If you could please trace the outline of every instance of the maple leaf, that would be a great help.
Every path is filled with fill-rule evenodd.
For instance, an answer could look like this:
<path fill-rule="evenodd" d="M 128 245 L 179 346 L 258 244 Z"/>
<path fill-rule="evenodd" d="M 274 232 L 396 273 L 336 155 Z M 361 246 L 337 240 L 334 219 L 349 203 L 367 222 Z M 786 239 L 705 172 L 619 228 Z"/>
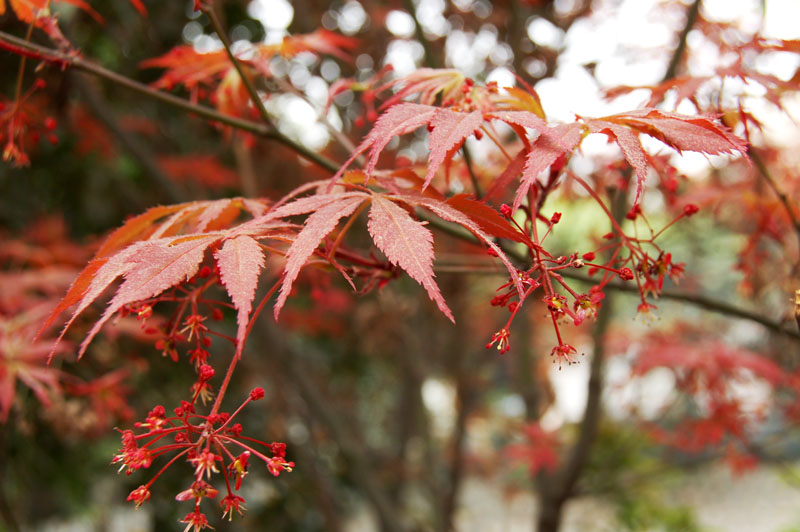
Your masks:
<path fill-rule="evenodd" d="M 0 316 L 0 422 L 6 421 L 15 397 L 16 384 L 18 380 L 32 390 L 39 401 L 46 406 L 51 405 L 51 397 L 60 393 L 61 388 L 60 384 L 61 372 L 46 366 L 46 361 L 49 353 L 56 350 L 63 352 L 69 348 L 66 344 L 57 345 L 56 341 L 49 339 L 43 340 L 35 337 L 38 324 L 46 313 L 49 303 L 45 302 L 13 316 Z"/>
<path fill-rule="evenodd" d="M 475 222 L 472 218 L 463 212 L 444 202 L 428 198 L 415 198 L 405 197 L 404 200 L 408 203 L 425 207 L 444 220 L 456 223 L 473 233 L 476 237 L 490 248 L 498 257 L 503 262 L 509 273 L 510 277 L 516 288 L 520 297 L 523 297 L 524 290 L 520 281 L 518 273 L 506 255 L 492 239 L 489 235 L 485 233 L 480 224 Z M 473 209 L 472 216 L 476 215 L 477 210 Z M 455 204 L 458 205 L 460 202 L 463 206 L 463 199 Z M 485 220 L 483 223 L 484 227 L 488 225 Z"/>
<path fill-rule="evenodd" d="M 97 273 L 106 287 L 121 275 L 126 278 L 108 305 L 104 313 L 91 329 L 79 348 L 79 358 L 83 355 L 91 341 L 110 318 L 126 305 L 158 295 L 165 290 L 190 278 L 196 273 L 203 259 L 206 248 L 218 239 L 220 235 L 203 235 L 195 238 L 183 237 L 177 241 L 173 238 L 161 239 L 134 244 L 126 249 L 122 259 L 106 263 Z"/>
<path fill-rule="evenodd" d="M 254 235 L 269 236 L 272 229 L 285 228 L 288 224 L 264 223 L 257 227 L 244 224 L 229 230 L 221 229 L 236 220 L 243 210 L 261 218 L 267 206 L 257 201 L 233 198 L 214 201 L 196 202 L 153 208 L 131 219 L 109 236 L 91 261 L 74 282 L 64 298 L 45 321 L 40 333 L 54 322 L 56 318 L 73 305 L 78 304 L 56 341 L 57 345 L 76 318 L 96 300 L 120 277 L 125 277 L 101 318 L 95 324 L 79 348 L 79 356 L 84 353 L 89 343 L 109 319 L 126 305 L 156 296 L 165 290 L 181 283 L 196 273 L 208 247 L 221 241 L 224 248 L 226 239 L 248 234 L 243 227 L 249 227 Z M 245 304 L 248 279 L 231 280 L 237 287 L 229 289 L 236 293 L 237 311 Z M 228 261 L 226 271 L 233 271 Z M 224 260 L 230 258 L 223 253 Z M 231 279 L 237 274 L 231 272 Z"/>
<path fill-rule="evenodd" d="M 221 248 L 215 254 L 216 261 L 220 271 L 220 277 L 228 292 L 237 311 L 237 324 L 238 322 L 236 357 L 240 356 L 243 348 L 250 312 L 261 270 L 264 266 L 264 253 L 259 243 L 251 237 L 246 235 L 241 235 L 225 241 Z"/>
<path fill-rule="evenodd" d="M 419 103 L 425 105 L 433 105 L 441 94 L 441 101 L 455 100 L 461 96 L 461 88 L 466 79 L 464 74 L 454 69 L 443 69 L 421 68 L 404 77 L 391 81 L 380 87 L 375 89 L 376 93 L 402 85 L 399 90 L 380 107 L 383 109 L 391 107 L 413 94 L 417 95 Z"/>
<path fill-rule="evenodd" d="M 433 235 L 422 223 L 411 218 L 408 212 L 386 197 L 375 195 L 372 199 L 372 205 L 369 215 L 368 229 L 376 245 L 392 264 L 399 266 L 421 285 L 425 288 L 430 298 L 436 303 L 438 307 L 451 321 L 455 322 L 452 312 L 446 304 L 435 281 L 432 266 L 434 256 L 433 245 Z"/>
<path fill-rule="evenodd" d="M 51 0 L 9 0 L 9 5 L 19 20 L 28 24 L 35 23 L 39 24 L 40 19 L 51 16 L 49 6 Z M 103 17 L 98 13 L 87 3 L 82 0 L 52 0 L 72 5 L 86 12 L 99 23 L 103 23 Z M 0 15 L 4 14 L 6 10 L 6 5 L 5 0 L 0 0 Z"/>
<path fill-rule="evenodd" d="M 496 210 L 482 202 L 470 199 L 467 194 L 460 194 L 448 198 L 445 203 L 466 215 L 479 226 L 482 231 L 492 236 L 526 244 L 531 247 L 535 247 L 529 237 L 510 224 L 508 220 L 504 217 Z"/>
<path fill-rule="evenodd" d="M 408 193 L 391 195 L 375 193 L 349 192 L 314 195 L 296 199 L 269 212 L 251 223 L 256 224 L 279 218 L 312 213 L 289 249 L 280 293 L 273 310 L 277 318 L 301 269 L 327 235 L 335 229 L 340 219 L 350 215 L 365 201 L 373 201 L 369 215 L 368 230 L 375 244 L 391 263 L 400 268 L 426 289 L 429 296 L 449 319 L 453 320 L 452 312 L 446 304 L 435 281 L 432 265 L 434 257 L 432 233 L 420 222 L 414 219 L 399 203 L 427 208 L 439 217 L 462 226 L 474 234 L 495 252 L 507 269 L 521 295 L 522 289 L 516 270 L 503 252 L 492 239 L 492 235 L 517 241 L 526 241 L 526 236 L 514 231 L 498 213 L 486 205 L 461 197 L 454 199 L 451 206 L 443 198 L 420 195 L 413 186 Z"/>
<path fill-rule="evenodd" d="M 393 107 L 379 117 L 373 128 L 333 178 L 334 182 L 339 178 L 350 164 L 363 153 L 370 149 L 369 159 L 365 168 L 366 174 L 371 174 L 374 170 L 381 152 L 394 136 L 404 134 L 417 129 L 432 120 L 438 109 L 437 107 L 412 103 L 404 103 Z"/>
<path fill-rule="evenodd" d="M 521 184 L 517 190 L 511 209 L 516 210 L 522 202 L 531 187 L 536 181 L 540 173 L 546 169 L 562 156 L 576 148 L 583 138 L 582 125 L 578 123 L 562 124 L 551 127 L 535 113 L 526 111 L 507 111 L 490 113 L 487 117 L 501 120 L 513 126 L 521 138 L 525 139 L 526 135 L 518 127 L 534 129 L 539 133 L 530 146 L 522 173 Z M 516 170 L 515 166 L 509 165 L 512 172 Z M 495 189 L 492 195 L 497 195 L 499 190 Z"/>
<path fill-rule="evenodd" d="M 192 45 L 181 45 L 173 48 L 164 55 L 142 61 L 139 65 L 142 68 L 163 68 L 168 69 L 159 79 L 152 83 L 153 87 L 169 90 L 178 85 L 183 85 L 190 90 L 202 83 L 209 83 L 222 78 L 232 66 L 225 50 L 220 50 L 203 53 L 197 52 Z"/>
<path fill-rule="evenodd" d="M 394 136 L 406 134 L 426 124 L 430 130 L 428 170 L 421 190 L 426 189 L 438 169 L 445 160 L 452 156 L 468 136 L 482 125 L 483 115 L 478 111 L 464 113 L 427 105 L 412 103 L 403 103 L 394 106 L 380 116 L 373 128 L 333 178 L 333 183 L 342 175 L 350 164 L 363 153 L 369 150 L 369 157 L 364 170 L 367 175 L 371 175 L 374 171 L 381 153 Z"/>
<path fill-rule="evenodd" d="M 658 139 L 679 152 L 684 151 L 691 151 L 700 152 L 711 155 L 739 153 L 745 154 L 747 150 L 747 144 L 741 139 L 732 133 L 723 125 L 708 117 L 698 116 L 692 116 L 652 109 L 642 109 L 597 119 L 601 121 L 617 123 L 624 125 Z"/>
<path fill-rule="evenodd" d="M 429 139 L 430 152 L 428 162 L 428 171 L 424 181 L 423 190 L 429 185 L 440 165 L 461 147 L 465 139 L 481 126 L 483 119 L 482 113 L 478 111 L 473 111 L 469 113 L 462 113 L 444 109 L 437 109 L 429 125 L 432 129 Z"/>
<path fill-rule="evenodd" d="M 636 133 L 642 133 L 657 139 L 680 152 L 685 151 L 701 152 L 710 155 L 737 153 L 746 154 L 747 146 L 743 140 L 734 135 L 724 126 L 706 117 L 685 115 L 652 109 L 643 109 L 586 121 L 590 131 L 606 133 L 617 142 L 625 158 L 634 169 L 637 177 L 637 184 L 634 205 L 638 204 L 647 174 L 647 156 Z"/>
<path fill-rule="evenodd" d="M 314 212 L 306 220 L 303 228 L 294 241 L 287 252 L 287 261 L 284 271 L 284 276 L 278 297 L 274 306 L 274 315 L 276 320 L 291 291 L 292 284 L 299 274 L 301 269 L 325 237 L 334 230 L 340 219 L 353 213 L 358 206 L 366 199 L 367 193 L 352 193 L 343 197 L 335 194 L 327 195 L 324 199 L 327 203 L 317 208 L 311 207 Z M 293 203 L 282 206 L 274 212 L 267 215 L 272 217 L 287 216 L 309 212 L 308 208 L 313 204 L 319 205 L 318 199 L 313 196 L 308 198 L 301 198 Z M 294 203 L 302 203 L 296 207 Z"/>
<path fill-rule="evenodd" d="M 277 54 L 287 58 L 293 57 L 303 52 L 310 52 L 321 55 L 329 55 L 345 61 L 351 61 L 353 56 L 349 53 L 355 51 L 360 43 L 358 39 L 341 35 L 325 29 L 318 29 L 308 34 L 298 34 L 284 37 L 281 43 L 274 45 L 263 45 L 258 49 L 263 56 L 270 58 Z"/>

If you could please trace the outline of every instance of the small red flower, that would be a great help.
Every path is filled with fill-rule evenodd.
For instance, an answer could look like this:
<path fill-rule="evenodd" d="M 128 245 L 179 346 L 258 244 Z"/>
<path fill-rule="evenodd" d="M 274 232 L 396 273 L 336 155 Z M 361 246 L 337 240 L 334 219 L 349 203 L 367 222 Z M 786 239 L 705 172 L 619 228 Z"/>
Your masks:
<path fill-rule="evenodd" d="M 238 512 L 241 516 L 246 507 L 244 505 L 245 500 L 241 497 L 230 493 L 222 499 L 221 504 L 224 510 L 223 514 L 223 518 L 227 515 L 230 522 L 232 519 L 234 510 Z"/>
<path fill-rule="evenodd" d="M 486 344 L 486 348 L 489 349 L 494 345 L 497 344 L 497 349 L 502 355 L 510 350 L 510 344 L 509 339 L 510 335 L 509 331 L 505 328 L 504 328 L 494 333 L 490 340 L 490 342 Z"/>
<path fill-rule="evenodd" d="M 137 509 L 146 501 L 150 498 L 151 494 L 149 490 L 145 485 L 141 485 L 129 494 L 126 500 L 135 502 Z"/>
<path fill-rule="evenodd" d="M 189 500 L 193 498 L 198 501 L 203 498 L 215 498 L 219 492 L 208 483 L 202 480 L 196 480 L 191 486 L 190 488 L 181 492 L 176 496 L 176 500 L 181 501 Z"/>
<path fill-rule="evenodd" d="M 205 448 L 199 455 L 188 460 L 191 463 L 195 466 L 195 476 L 199 479 L 205 474 L 206 478 L 210 478 L 212 472 L 217 473 L 220 471 L 216 468 L 216 462 L 222 460 L 221 456 L 216 455 Z"/>
<path fill-rule="evenodd" d="M 187 523 L 187 525 L 183 532 L 188 532 L 193 527 L 193 532 L 197 532 L 205 528 L 212 528 L 209 524 L 207 519 L 205 515 L 197 510 L 187 515 L 184 519 L 179 522 L 183 523 Z"/>
<path fill-rule="evenodd" d="M 560 369 L 562 361 L 566 361 L 569 366 L 576 361 L 573 359 L 572 355 L 577 353 L 576 349 L 572 346 L 568 344 L 561 344 L 553 348 L 550 355 L 555 357 L 554 364 L 558 359 L 559 367 Z"/>

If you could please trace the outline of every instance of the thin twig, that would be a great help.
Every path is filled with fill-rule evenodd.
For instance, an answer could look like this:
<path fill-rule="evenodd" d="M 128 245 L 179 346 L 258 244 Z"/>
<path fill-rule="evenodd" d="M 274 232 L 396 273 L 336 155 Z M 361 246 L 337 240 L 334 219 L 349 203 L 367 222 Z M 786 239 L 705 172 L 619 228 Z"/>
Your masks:
<path fill-rule="evenodd" d="M 788 196 L 780 188 L 767 167 L 760 155 L 756 150 L 751 148 L 748 153 L 750 159 L 758 169 L 761 175 L 778 197 L 788 215 L 790 221 L 798 238 L 800 250 L 800 221 L 795 214 Z"/>
<path fill-rule="evenodd" d="M 231 42 L 217 15 L 213 2 L 209 1 L 202 10 L 209 17 L 211 24 L 221 41 L 231 62 L 236 70 L 253 103 L 262 119 L 266 124 L 274 129 L 271 118 L 252 80 L 245 70 L 242 64 L 233 52 Z"/>

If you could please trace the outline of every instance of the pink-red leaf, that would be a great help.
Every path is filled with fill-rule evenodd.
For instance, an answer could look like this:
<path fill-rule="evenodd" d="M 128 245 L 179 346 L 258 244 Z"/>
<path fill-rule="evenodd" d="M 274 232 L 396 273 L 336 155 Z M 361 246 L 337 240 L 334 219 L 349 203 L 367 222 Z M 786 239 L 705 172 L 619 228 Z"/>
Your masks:
<path fill-rule="evenodd" d="M 392 107 L 377 120 L 373 128 L 334 177 L 334 181 L 338 179 L 349 165 L 364 152 L 370 149 L 369 158 L 364 171 L 369 175 L 374 170 L 381 152 L 394 136 L 404 134 L 414 130 L 430 122 L 439 108 L 433 106 L 410 103 L 402 103 Z"/>
<path fill-rule="evenodd" d="M 222 246 L 215 254 L 215 259 L 220 271 L 220 277 L 237 311 L 237 324 L 238 322 L 236 356 L 240 356 L 244 343 L 250 313 L 260 273 L 265 263 L 264 253 L 259 243 L 254 239 L 246 235 L 242 235 L 226 240 Z"/>
<path fill-rule="evenodd" d="M 548 127 L 541 130 L 539 136 L 531 147 L 522 176 L 522 182 L 516 193 L 512 208 L 517 209 L 540 173 L 551 165 L 562 155 L 573 150 L 580 142 L 582 138 L 582 126 L 576 123 L 558 125 L 552 128 Z"/>
<path fill-rule="evenodd" d="M 93 327 L 80 347 L 79 356 L 82 356 L 92 339 L 112 316 L 125 305 L 155 296 L 191 277 L 196 273 L 203 259 L 206 248 L 220 237 L 217 235 L 202 235 L 195 238 L 185 237 L 178 239 L 163 239 L 138 243 L 124 250 L 128 253 L 122 253 L 112 258 L 107 265 L 115 262 L 121 262 L 118 272 L 110 272 L 106 278 L 110 277 L 109 284 L 119 275 L 119 271 L 124 272 L 125 280 L 119 288 L 102 316 Z M 125 256 L 118 260 L 119 255 Z"/>
<path fill-rule="evenodd" d="M 427 208 L 443 219 L 460 225 L 471 232 L 493 250 L 506 267 L 509 272 L 511 280 L 514 282 L 520 296 L 523 297 L 523 288 L 516 269 L 511 263 L 505 253 L 495 244 L 490 236 L 484 232 L 480 226 L 468 216 L 444 202 L 428 198 L 408 199 L 402 198 L 408 202 L 423 206 Z"/>
<path fill-rule="evenodd" d="M 353 213 L 358 206 L 365 200 L 366 194 L 346 196 L 336 201 L 330 202 L 317 209 L 306 219 L 304 227 L 290 247 L 287 253 L 287 262 L 280 292 L 274 307 L 274 315 L 277 320 L 283 306 L 291 291 L 292 284 L 297 277 L 301 269 L 322 241 L 336 226 L 340 219 Z M 295 214 L 288 208 L 306 198 L 302 198 L 293 203 L 286 205 L 286 211 Z"/>
<path fill-rule="evenodd" d="M 411 218 L 408 212 L 383 196 L 374 195 L 369 215 L 368 229 L 376 245 L 384 254 L 391 263 L 400 267 L 425 288 L 430 298 L 436 303 L 438 307 L 451 321 L 455 321 L 451 311 L 446 304 L 435 280 L 432 265 L 434 257 L 433 242 L 433 235 L 422 223 Z"/>
<path fill-rule="evenodd" d="M 599 120 L 588 123 L 592 132 L 605 133 L 614 138 L 619 146 L 625 158 L 635 171 L 637 184 L 635 196 L 633 203 L 634 205 L 638 204 L 648 172 L 647 155 L 646 155 L 636 132 L 626 127 L 621 126 L 614 123 Z"/>
<path fill-rule="evenodd" d="M 467 137 L 480 127 L 483 121 L 482 113 L 476 110 L 469 113 L 462 113 L 440 108 L 436 110 L 430 124 L 432 128 L 429 140 L 430 152 L 428 163 L 428 171 L 423 186 L 423 191 L 430 183 L 440 165 L 459 148 Z"/>
<path fill-rule="evenodd" d="M 743 154 L 747 152 L 747 145 L 743 140 L 734 135 L 724 126 L 707 117 L 691 116 L 651 109 L 643 109 L 603 118 L 602 120 L 620 123 L 652 136 L 679 151 L 695 151 L 712 155 L 732 153 L 737 151 Z"/>

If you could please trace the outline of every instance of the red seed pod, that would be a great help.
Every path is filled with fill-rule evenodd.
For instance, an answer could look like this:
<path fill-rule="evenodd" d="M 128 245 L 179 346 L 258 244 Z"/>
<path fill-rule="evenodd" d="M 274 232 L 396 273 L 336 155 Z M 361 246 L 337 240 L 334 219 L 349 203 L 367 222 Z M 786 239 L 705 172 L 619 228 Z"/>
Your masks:
<path fill-rule="evenodd" d="M 199 378 L 198 376 L 200 382 L 206 382 L 214 376 L 215 372 L 213 368 L 210 365 L 204 364 L 200 367 L 199 374 Z"/>
<path fill-rule="evenodd" d="M 686 217 L 691 216 L 695 214 L 699 211 L 699 207 L 696 205 L 692 204 L 688 204 L 684 207 L 683 212 L 683 213 Z"/>
<path fill-rule="evenodd" d="M 596 256 L 594 252 L 587 252 L 582 255 L 582 258 L 587 261 L 591 261 L 595 259 Z"/>
<path fill-rule="evenodd" d="M 633 279 L 634 277 L 633 272 L 630 268 L 624 267 L 626 268 L 621 268 L 619 271 L 619 275 L 622 280 L 628 281 Z"/>
<path fill-rule="evenodd" d="M 265 394 L 265 393 L 262 387 L 257 387 L 250 392 L 250 399 L 254 401 L 255 401 L 259 400 L 263 398 Z"/>
<path fill-rule="evenodd" d="M 57 122 L 55 118 L 48 116 L 43 121 L 44 126 L 47 130 L 51 131 L 55 130 L 57 126 Z"/>

